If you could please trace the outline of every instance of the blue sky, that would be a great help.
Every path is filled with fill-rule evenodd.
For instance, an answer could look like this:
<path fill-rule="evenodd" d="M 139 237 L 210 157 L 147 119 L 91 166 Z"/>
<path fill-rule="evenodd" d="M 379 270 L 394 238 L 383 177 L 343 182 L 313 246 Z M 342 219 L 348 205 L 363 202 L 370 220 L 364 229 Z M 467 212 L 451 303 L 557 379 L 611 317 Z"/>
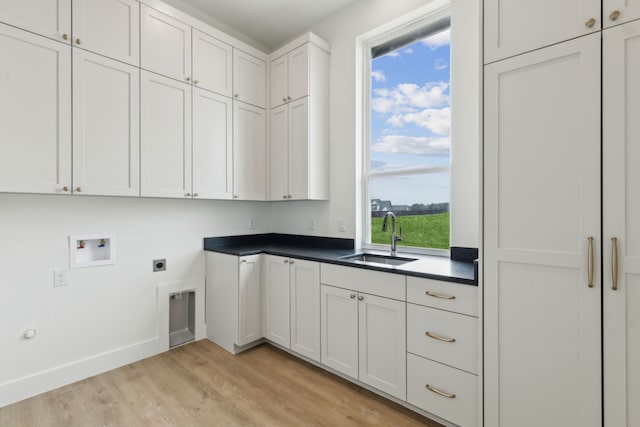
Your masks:
<path fill-rule="evenodd" d="M 450 166 L 450 31 L 446 30 L 373 60 L 371 67 L 372 98 L 371 103 L 371 172 L 430 166 Z M 449 201 L 449 172 L 401 177 L 373 178 L 370 189 L 370 197 L 390 200 L 395 204 L 436 203 Z"/>

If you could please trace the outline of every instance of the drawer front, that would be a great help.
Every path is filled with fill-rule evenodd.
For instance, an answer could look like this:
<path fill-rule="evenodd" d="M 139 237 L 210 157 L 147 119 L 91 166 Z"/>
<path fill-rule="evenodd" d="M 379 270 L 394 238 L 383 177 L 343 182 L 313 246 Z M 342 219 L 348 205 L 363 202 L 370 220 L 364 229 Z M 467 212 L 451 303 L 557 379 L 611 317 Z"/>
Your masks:
<path fill-rule="evenodd" d="M 352 267 L 348 267 L 330 264 L 321 264 L 321 283 L 324 284 L 334 286 L 398 300 L 406 301 L 406 276 L 398 274 L 387 273 Z"/>
<path fill-rule="evenodd" d="M 479 299 L 478 295 L 479 291 L 477 286 L 467 285 L 409 276 L 407 279 L 407 301 L 413 303 L 469 315 L 478 317 L 478 309 Z"/>
<path fill-rule="evenodd" d="M 413 405 L 462 427 L 473 427 L 478 426 L 478 377 L 474 375 L 408 353 L 407 358 L 408 370 L 407 401 Z"/>
<path fill-rule="evenodd" d="M 478 337 L 479 333 L 478 326 L 478 318 L 412 304 L 407 304 L 407 351 L 426 358 L 476 374 L 478 373 Z"/>

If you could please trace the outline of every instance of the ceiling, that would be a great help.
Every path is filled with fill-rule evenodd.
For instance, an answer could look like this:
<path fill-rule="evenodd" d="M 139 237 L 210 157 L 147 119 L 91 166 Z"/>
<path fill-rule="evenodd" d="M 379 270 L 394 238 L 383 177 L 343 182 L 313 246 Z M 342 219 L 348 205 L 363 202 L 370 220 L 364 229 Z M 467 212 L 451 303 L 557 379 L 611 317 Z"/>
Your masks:
<path fill-rule="evenodd" d="M 182 2 L 223 23 L 270 49 L 274 49 L 308 30 L 315 23 L 358 0 L 182 0 Z"/>

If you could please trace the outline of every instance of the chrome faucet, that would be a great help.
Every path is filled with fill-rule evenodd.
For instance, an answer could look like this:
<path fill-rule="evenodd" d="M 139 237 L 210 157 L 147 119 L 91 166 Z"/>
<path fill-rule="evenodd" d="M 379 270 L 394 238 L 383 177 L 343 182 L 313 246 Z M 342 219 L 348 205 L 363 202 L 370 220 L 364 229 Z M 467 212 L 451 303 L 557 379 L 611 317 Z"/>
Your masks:
<path fill-rule="evenodd" d="M 392 221 L 391 245 L 391 257 L 396 255 L 396 241 L 402 241 L 402 227 L 400 227 L 400 235 L 396 237 L 396 216 L 391 212 L 387 212 L 384 217 L 383 223 L 381 231 L 386 232 L 387 230 L 387 226 L 388 218 L 391 217 Z"/>

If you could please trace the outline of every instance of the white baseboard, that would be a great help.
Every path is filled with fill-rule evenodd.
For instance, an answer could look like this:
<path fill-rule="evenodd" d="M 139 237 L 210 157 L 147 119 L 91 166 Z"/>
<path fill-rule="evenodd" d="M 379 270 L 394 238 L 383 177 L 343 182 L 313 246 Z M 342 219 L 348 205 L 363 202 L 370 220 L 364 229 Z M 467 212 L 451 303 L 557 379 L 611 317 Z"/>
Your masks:
<path fill-rule="evenodd" d="M 63 386 L 119 367 L 154 355 L 165 350 L 160 347 L 160 341 L 158 337 L 76 361 L 4 383 L 0 385 L 0 407 L 6 406 L 28 398 Z"/>

